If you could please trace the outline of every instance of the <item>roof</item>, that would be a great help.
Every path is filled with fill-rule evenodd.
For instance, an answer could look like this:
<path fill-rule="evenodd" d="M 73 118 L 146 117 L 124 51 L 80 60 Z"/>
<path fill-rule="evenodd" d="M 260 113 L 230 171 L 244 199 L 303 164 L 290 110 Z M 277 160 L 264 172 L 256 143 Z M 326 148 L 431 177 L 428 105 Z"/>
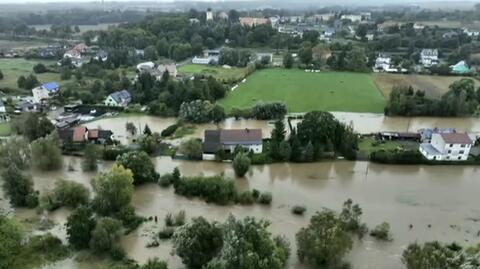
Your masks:
<path fill-rule="evenodd" d="M 420 143 L 420 148 L 424 150 L 429 155 L 441 155 L 441 152 L 439 151 L 429 143 L 422 143 L 421 145 Z"/>
<path fill-rule="evenodd" d="M 174 75 L 172 74 L 176 73 L 177 69 L 175 64 L 167 64 L 163 65 L 163 64 L 158 66 L 158 70 L 162 73 L 163 73 L 168 70 L 169 74 Z"/>
<path fill-rule="evenodd" d="M 220 139 L 220 130 L 206 130 L 205 129 L 204 134 L 203 152 L 208 153 L 215 153 L 221 148 Z"/>
<path fill-rule="evenodd" d="M 261 142 L 262 140 L 262 130 L 260 129 L 250 129 L 247 128 L 243 129 L 236 129 L 220 130 L 220 142 L 229 144 L 234 143 L 257 142 Z"/>
<path fill-rule="evenodd" d="M 444 142 L 450 144 L 473 144 L 473 142 L 468 135 L 469 134 L 463 133 L 441 133 L 439 134 L 433 134 L 436 135 L 440 135 Z"/>
<path fill-rule="evenodd" d="M 88 46 L 84 43 L 80 43 L 76 45 L 73 49 L 81 52 L 82 51 L 88 49 Z"/>
<path fill-rule="evenodd" d="M 95 129 L 89 129 L 88 132 L 88 139 L 108 139 L 112 136 L 113 132 L 109 130 Z"/>
<path fill-rule="evenodd" d="M 426 56 L 438 56 L 438 50 L 436 49 L 424 49 L 421 51 L 421 55 Z"/>
<path fill-rule="evenodd" d="M 87 128 L 83 126 L 78 126 L 80 127 L 75 127 L 73 133 L 73 142 L 81 142 L 85 141 L 85 135 L 87 131 Z"/>
<path fill-rule="evenodd" d="M 117 91 L 110 94 L 110 95 L 115 101 L 115 102 L 119 103 L 126 102 L 130 102 L 131 98 L 131 97 L 130 93 L 126 90 L 121 90 L 123 91 Z"/>
<path fill-rule="evenodd" d="M 59 88 L 59 84 L 56 82 L 48 82 L 50 83 L 46 83 L 42 85 L 42 87 L 49 91 L 53 91 L 58 89 Z"/>

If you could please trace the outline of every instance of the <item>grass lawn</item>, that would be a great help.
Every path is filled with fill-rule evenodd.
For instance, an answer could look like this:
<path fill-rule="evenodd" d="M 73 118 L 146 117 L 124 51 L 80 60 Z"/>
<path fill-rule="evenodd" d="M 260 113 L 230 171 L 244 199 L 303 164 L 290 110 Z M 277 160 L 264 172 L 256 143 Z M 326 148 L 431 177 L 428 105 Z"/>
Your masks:
<path fill-rule="evenodd" d="M 246 82 L 241 84 L 237 89 L 227 95 L 227 97 L 219 101 L 225 108 L 229 112 L 233 107 L 244 108 L 250 107 L 259 102 L 282 101 L 287 104 L 289 112 L 306 112 L 314 110 L 335 111 L 367 112 L 382 113 L 385 105 L 385 100 L 382 95 L 373 82 L 369 74 L 341 72 L 332 72 L 310 73 L 297 69 L 268 69 L 259 71 L 248 77 Z"/>
<path fill-rule="evenodd" d="M 455 81 L 459 80 L 463 78 L 470 78 L 474 80 L 476 87 L 480 87 L 480 82 L 472 77 L 450 76 L 423 75 L 409 74 L 400 74 L 378 73 L 373 73 L 372 76 L 377 86 L 382 92 L 387 99 L 388 99 L 391 91 L 394 86 L 403 85 L 411 85 L 415 89 L 419 89 L 425 91 L 427 97 L 434 98 L 439 98 L 449 90 L 449 85 Z"/>
<path fill-rule="evenodd" d="M 0 88 L 8 87 L 14 89 L 18 89 L 17 84 L 18 77 L 22 75 L 27 76 L 31 73 L 33 73 L 33 66 L 40 62 L 46 65 L 47 67 L 55 63 L 55 61 L 35 60 L 28 60 L 21 58 L 16 58 L 12 59 L 0 59 L 0 69 L 5 77 L 0 81 Z M 61 82 L 60 78 L 60 74 L 56 73 L 43 73 L 41 74 L 34 74 L 42 84 L 43 83 L 54 81 Z M 30 92 L 29 89 L 25 91 Z"/>
<path fill-rule="evenodd" d="M 217 67 L 205 65 L 187 64 L 179 67 L 178 71 L 181 73 L 192 74 L 201 74 L 210 75 L 220 80 L 242 80 L 245 75 L 245 68 L 239 68 L 233 67 L 229 69 L 221 67 Z"/>
<path fill-rule="evenodd" d="M 0 124 L 0 136 L 9 136 L 11 133 L 11 127 L 10 122 L 3 122 L 1 123 Z"/>
<path fill-rule="evenodd" d="M 359 147 L 359 151 L 367 155 L 367 156 L 372 152 L 379 150 L 392 150 L 402 146 L 401 144 L 395 141 L 384 141 L 384 143 L 376 143 L 374 138 L 372 137 L 365 137 L 360 139 L 358 146 Z"/>

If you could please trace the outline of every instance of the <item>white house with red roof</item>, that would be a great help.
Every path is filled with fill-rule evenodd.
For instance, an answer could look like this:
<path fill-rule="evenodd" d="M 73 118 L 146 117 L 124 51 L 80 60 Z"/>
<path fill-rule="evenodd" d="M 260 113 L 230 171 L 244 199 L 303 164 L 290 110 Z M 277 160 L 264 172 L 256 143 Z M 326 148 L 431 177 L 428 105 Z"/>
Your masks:
<path fill-rule="evenodd" d="M 429 160 L 448 161 L 464 161 L 468 159 L 469 154 L 470 150 L 474 145 L 474 140 L 466 133 L 457 133 L 433 133 L 431 139 L 430 143 L 422 143 L 419 148 L 420 152 Z"/>

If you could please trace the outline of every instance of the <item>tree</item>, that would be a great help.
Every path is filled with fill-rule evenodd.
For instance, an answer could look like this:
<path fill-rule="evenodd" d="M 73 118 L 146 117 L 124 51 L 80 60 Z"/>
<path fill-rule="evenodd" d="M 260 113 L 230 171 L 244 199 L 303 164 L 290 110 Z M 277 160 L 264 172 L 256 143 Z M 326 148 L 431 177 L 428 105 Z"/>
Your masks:
<path fill-rule="evenodd" d="M 42 170 L 47 171 L 56 170 L 62 167 L 63 161 L 61 150 L 59 146 L 60 144 L 59 138 L 57 132 L 44 137 L 39 138 L 33 142 L 31 146 L 32 150 L 32 158 L 34 166 Z"/>
<path fill-rule="evenodd" d="M 137 131 L 137 129 L 135 125 L 131 122 L 127 122 L 126 124 L 126 128 L 127 132 L 130 132 L 132 136 L 133 135 L 136 135 Z"/>
<path fill-rule="evenodd" d="M 306 64 L 310 64 L 313 59 L 312 48 L 309 46 L 305 47 L 302 47 L 299 52 L 298 54 L 300 59 L 302 63 Z"/>
<path fill-rule="evenodd" d="M 88 144 L 85 149 L 84 151 L 84 155 L 82 161 L 82 167 L 83 171 L 96 171 L 98 167 L 98 161 L 100 157 L 100 153 L 99 150 L 96 145 L 92 144 Z"/>
<path fill-rule="evenodd" d="M 455 265 L 457 266 L 453 266 L 455 262 L 458 263 L 457 255 L 458 254 L 436 241 L 431 242 L 427 242 L 422 245 L 415 243 L 409 245 L 403 252 L 402 257 L 402 261 L 406 266 L 407 269 L 417 269 L 440 268 L 461 268 L 459 263 Z"/>
<path fill-rule="evenodd" d="M 28 207 L 32 208 L 38 206 L 38 193 L 35 192 L 33 188 L 33 181 L 30 175 L 23 173 L 15 164 L 11 163 L 2 171 L 3 188 L 10 200 L 10 202 L 13 206 L 24 207 Z"/>
<path fill-rule="evenodd" d="M 39 113 L 24 113 L 12 121 L 12 128 L 16 133 L 25 137 L 30 141 L 32 141 L 45 136 L 51 133 L 56 127 L 51 123 L 49 119 L 43 115 Z"/>
<path fill-rule="evenodd" d="M 7 142 L 0 146 L 0 166 L 5 168 L 12 165 L 22 170 L 26 169 L 30 166 L 31 154 L 30 148 L 27 141 L 22 137 L 13 137 L 7 141 Z"/>
<path fill-rule="evenodd" d="M 25 83 L 26 79 L 25 76 L 21 75 L 19 78 L 18 76 L 17 83 L 18 88 L 27 88 L 25 87 Z"/>
<path fill-rule="evenodd" d="M 388 241 L 392 240 L 392 238 L 390 232 L 390 226 L 388 222 L 382 222 L 382 223 L 376 226 L 370 233 L 371 236 L 376 238 L 380 240 Z"/>
<path fill-rule="evenodd" d="M 231 214 L 223 226 L 223 246 L 218 256 L 207 264 L 206 268 L 241 269 L 251 268 L 262 269 L 279 269 L 284 267 L 288 259 L 290 251 L 288 241 L 280 237 L 272 238 L 271 234 L 267 229 L 270 223 L 264 220 L 257 220 L 251 217 L 247 217 L 242 220 L 238 220 L 234 217 Z"/>
<path fill-rule="evenodd" d="M 363 48 L 355 47 L 352 50 L 347 53 L 347 55 L 346 59 L 349 70 L 356 72 L 367 72 L 368 70 L 365 51 Z"/>
<path fill-rule="evenodd" d="M 216 124 L 220 123 L 221 122 L 226 118 L 226 114 L 224 109 L 222 106 L 218 105 L 214 105 L 212 109 L 210 111 L 210 119 Z"/>
<path fill-rule="evenodd" d="M 61 80 L 68 80 L 70 79 L 72 75 L 72 71 L 67 67 L 63 67 L 65 68 L 61 68 L 60 72 L 60 76 Z"/>
<path fill-rule="evenodd" d="M 153 135 L 152 134 L 152 132 L 149 126 L 148 125 L 147 123 L 144 128 L 143 134 L 149 136 Z"/>
<path fill-rule="evenodd" d="M 19 225 L 15 221 L 0 213 L 0 268 L 9 268 L 21 250 L 22 246 L 21 244 L 23 236 Z"/>
<path fill-rule="evenodd" d="M 193 138 L 189 139 L 189 140 L 182 142 L 179 148 L 179 152 L 184 155 L 189 159 L 196 160 L 200 160 L 202 157 L 203 149 L 201 140 Z"/>
<path fill-rule="evenodd" d="M 80 206 L 73 211 L 69 216 L 65 225 L 69 243 L 76 249 L 84 249 L 89 247 L 89 243 L 91 238 L 91 233 L 95 226 L 95 220 L 93 215 L 93 211 L 88 207 L 84 206 Z"/>
<path fill-rule="evenodd" d="M 149 259 L 146 264 L 143 265 L 139 268 L 142 269 L 168 269 L 168 266 L 166 262 L 162 261 L 161 261 L 157 258 L 153 258 L 155 259 Z"/>
<path fill-rule="evenodd" d="M 210 112 L 214 106 L 208 101 L 204 100 L 195 100 L 190 102 L 183 102 L 180 107 L 179 112 L 179 117 L 189 122 L 196 123 L 206 123 L 211 121 Z"/>
<path fill-rule="evenodd" d="M 152 61 L 156 61 L 158 59 L 157 48 L 154 46 L 149 46 L 145 48 L 144 52 L 144 56 L 146 60 Z"/>
<path fill-rule="evenodd" d="M 361 223 L 362 210 L 358 204 L 353 204 L 353 200 L 349 199 L 344 202 L 342 210 L 340 214 L 340 218 L 344 224 L 347 231 L 353 232 L 358 234 L 360 238 L 368 231 L 366 225 Z"/>
<path fill-rule="evenodd" d="M 40 63 L 36 64 L 33 68 L 33 71 L 37 74 L 44 73 L 48 71 L 48 70 L 44 64 Z"/>
<path fill-rule="evenodd" d="M 311 219 L 309 224 L 306 228 L 302 228 L 296 235 L 297 245 L 297 253 L 300 261 L 305 262 L 306 261 L 317 267 L 324 267 L 333 266 L 339 264 L 344 256 L 346 254 L 352 249 L 352 241 L 342 222 L 334 212 L 326 209 L 316 213 Z"/>
<path fill-rule="evenodd" d="M 20 84 L 21 76 L 17 82 L 18 86 L 21 88 L 28 89 L 28 90 L 32 89 L 40 84 L 37 78 L 32 74 L 29 75 L 29 76 L 25 78 L 22 84 L 24 85 L 20 86 Z"/>
<path fill-rule="evenodd" d="M 281 119 L 279 119 L 275 121 L 274 128 L 271 133 L 271 140 L 279 143 L 280 142 L 284 141 L 286 137 L 286 133 L 284 121 Z"/>
<path fill-rule="evenodd" d="M 108 252 L 113 248 L 120 238 L 120 231 L 122 227 L 122 223 L 118 220 L 108 217 L 103 217 L 98 220 L 96 225 L 91 234 L 90 247 L 95 251 L 101 253 Z"/>
<path fill-rule="evenodd" d="M 73 209 L 79 206 L 88 204 L 90 198 L 90 194 L 88 189 L 80 183 L 72 181 L 66 180 L 60 180 L 55 183 L 54 189 L 43 198 L 47 203 L 48 209 L 54 210 L 62 206 L 66 206 Z"/>
<path fill-rule="evenodd" d="M 293 67 L 294 60 L 292 55 L 290 55 L 292 54 L 288 52 L 284 54 L 283 59 L 283 64 L 285 68 L 289 69 Z"/>
<path fill-rule="evenodd" d="M 193 218 L 192 221 L 182 226 L 175 232 L 173 240 L 174 248 L 177 255 L 181 258 L 183 263 L 189 268 L 195 269 L 198 268 L 200 269 L 216 256 L 222 247 L 222 239 L 221 228 L 215 223 L 209 223 L 204 217 L 199 217 L 197 218 Z"/>
<path fill-rule="evenodd" d="M 114 165 L 111 171 L 98 176 L 93 179 L 93 188 L 96 193 L 93 203 L 94 208 L 99 214 L 107 216 L 118 214 L 130 205 L 134 189 L 133 182 L 134 182 L 131 170 L 126 169 L 122 166 Z"/>
<path fill-rule="evenodd" d="M 138 152 L 132 151 L 123 154 L 117 157 L 116 164 L 122 166 L 127 169 L 131 170 L 133 174 L 134 184 L 136 185 L 148 182 L 157 182 L 159 175 L 156 171 L 153 163 L 148 154 L 142 151 Z"/>
<path fill-rule="evenodd" d="M 4 79 L 4 75 L 2 71 L 0 69 L 0 80 Z"/>
<path fill-rule="evenodd" d="M 242 177 L 248 172 L 251 162 L 250 158 L 247 155 L 247 154 L 240 152 L 242 153 L 238 153 L 235 157 L 232 164 L 236 175 L 239 177 Z"/>

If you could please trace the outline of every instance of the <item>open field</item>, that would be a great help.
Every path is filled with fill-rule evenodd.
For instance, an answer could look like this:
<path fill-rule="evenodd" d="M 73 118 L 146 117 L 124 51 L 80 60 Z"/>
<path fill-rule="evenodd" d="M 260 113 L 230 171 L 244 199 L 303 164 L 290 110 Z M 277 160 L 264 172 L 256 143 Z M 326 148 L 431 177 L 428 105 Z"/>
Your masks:
<path fill-rule="evenodd" d="M 99 23 L 101 24 L 91 25 L 78 25 L 80 30 L 80 32 L 78 33 L 73 33 L 76 35 L 81 34 L 87 31 L 93 30 L 94 31 L 106 30 L 111 26 L 116 26 L 120 23 Z M 36 29 L 37 31 L 42 30 L 50 30 L 51 26 L 50 24 L 45 24 L 47 25 L 30 25 L 30 27 L 32 27 Z"/>
<path fill-rule="evenodd" d="M 11 126 L 10 122 L 3 122 L 1 123 L 0 124 L 0 136 L 9 136 L 11 133 Z"/>
<path fill-rule="evenodd" d="M 450 21 L 445 20 L 445 21 L 440 20 L 438 21 L 414 21 L 417 23 L 422 24 L 426 26 L 432 27 L 437 26 L 441 28 L 458 28 L 462 27 L 462 23 L 463 22 L 450 20 Z M 382 26 L 387 26 L 402 25 L 408 23 L 406 22 L 388 20 L 390 21 L 385 21 Z"/>
<path fill-rule="evenodd" d="M 290 70 L 284 69 L 267 69 L 259 71 L 248 77 L 246 82 L 241 84 L 235 91 L 229 93 L 225 99 L 220 100 L 220 104 L 228 111 L 235 107 L 242 108 L 250 107 L 259 102 L 278 101 L 282 101 L 286 103 L 290 112 L 306 112 L 314 110 L 335 111 L 368 112 L 382 113 L 385 105 L 385 100 L 382 95 L 373 82 L 370 75 L 358 73 L 338 72 L 306 73 L 302 70 L 294 69 Z"/>
<path fill-rule="evenodd" d="M 216 67 L 205 65 L 189 64 L 185 64 L 187 65 L 180 66 L 178 70 L 180 73 L 193 74 L 201 74 L 210 75 L 220 80 L 240 80 L 244 78 L 245 74 L 245 68 L 239 68 L 233 67 L 229 69 L 221 67 Z"/>
<path fill-rule="evenodd" d="M 435 98 L 439 98 L 449 90 L 449 85 L 456 81 L 466 77 L 456 76 L 440 76 L 426 75 L 404 74 L 375 73 L 372 76 L 374 81 L 377 86 L 382 92 L 385 97 L 388 98 L 393 87 L 399 85 L 411 85 L 415 89 L 419 89 L 425 91 L 427 97 Z M 476 87 L 480 87 L 480 82 L 474 78 L 470 78 L 475 81 Z"/>
<path fill-rule="evenodd" d="M 14 49 L 27 49 L 41 47 L 49 45 L 45 42 L 39 41 L 25 41 L 17 40 L 19 41 L 13 40 L 0 40 L 0 48 L 7 50 Z"/>
<path fill-rule="evenodd" d="M 5 77 L 0 81 L 0 88 L 10 87 L 9 88 L 17 89 L 17 81 L 18 77 L 22 75 L 26 76 L 33 72 L 33 66 L 40 62 L 48 66 L 55 63 L 55 61 L 35 60 L 26 60 L 22 58 L 17 58 L 13 59 L 0 59 L 0 69 Z M 39 81 L 43 83 L 47 82 L 54 81 L 60 82 L 60 74 L 56 73 L 44 73 L 42 74 L 35 74 Z"/>

